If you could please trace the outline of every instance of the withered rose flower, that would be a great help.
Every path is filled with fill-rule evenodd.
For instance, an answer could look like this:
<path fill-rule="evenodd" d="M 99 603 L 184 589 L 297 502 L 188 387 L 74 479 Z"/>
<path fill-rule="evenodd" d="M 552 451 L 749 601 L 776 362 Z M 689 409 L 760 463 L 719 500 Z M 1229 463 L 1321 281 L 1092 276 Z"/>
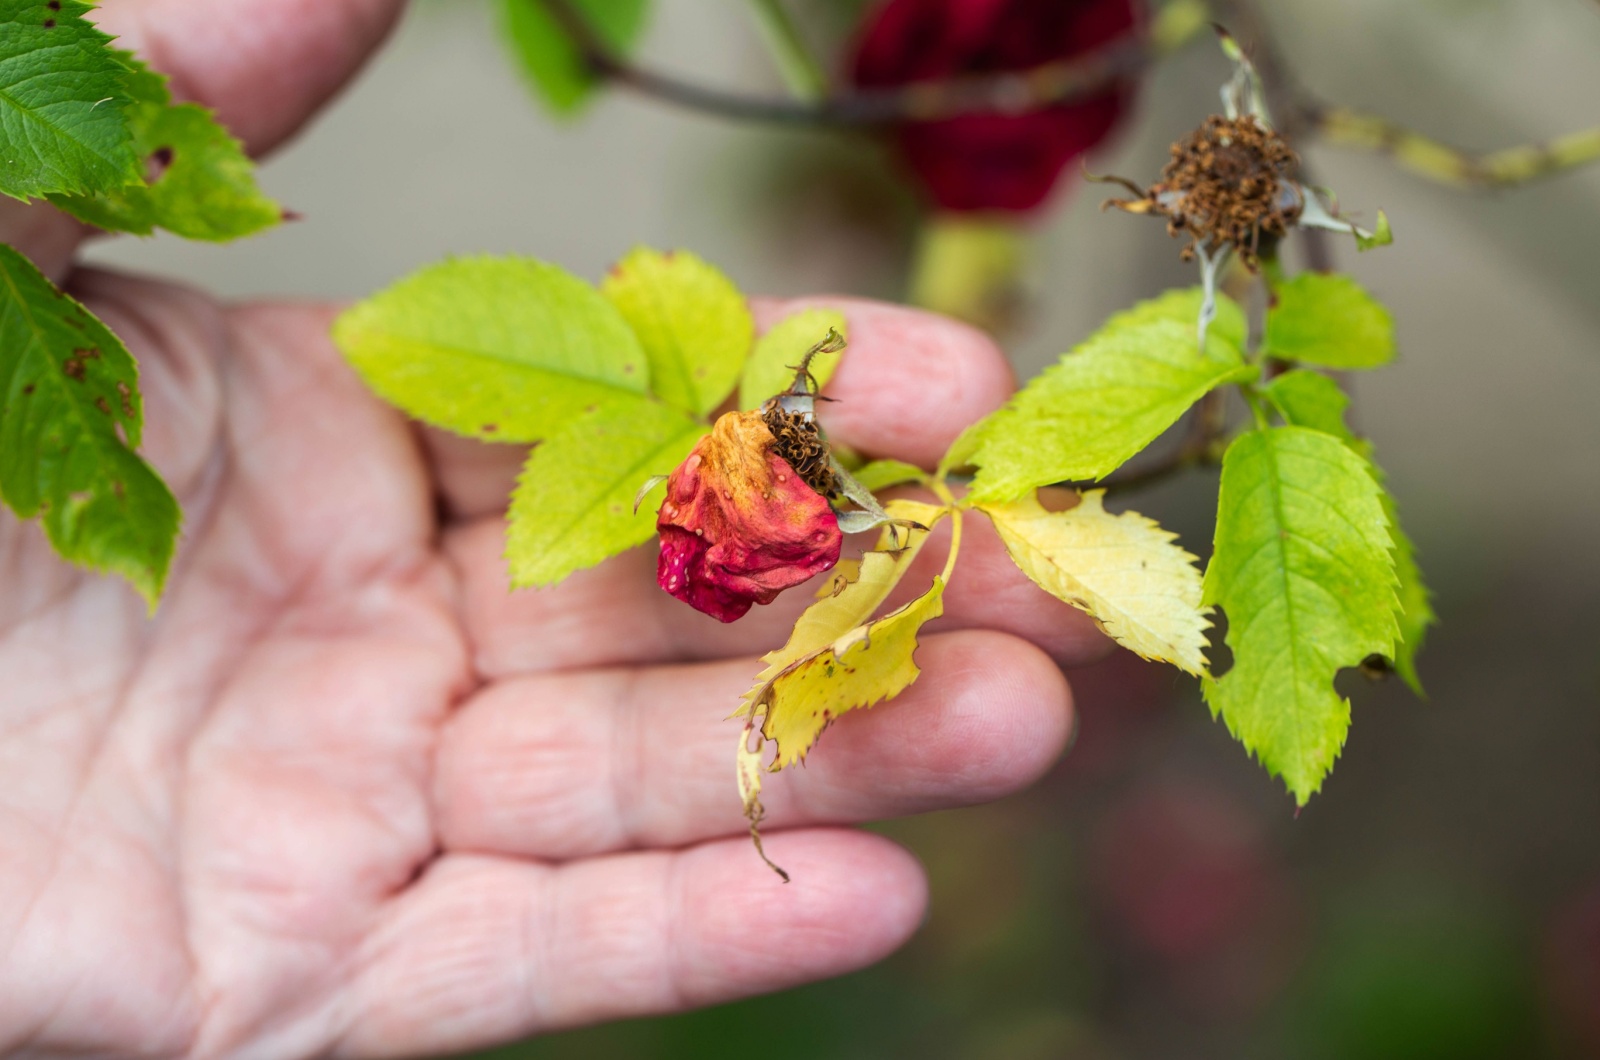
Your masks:
<path fill-rule="evenodd" d="M 781 592 L 833 567 L 841 554 L 842 534 L 828 498 L 807 482 L 780 453 L 780 446 L 762 411 L 727 412 L 666 481 L 666 496 L 656 519 L 661 542 L 657 581 L 666 592 L 725 623 L 742 617 L 754 603 L 768 604 Z"/>
<path fill-rule="evenodd" d="M 865 21 L 853 64 L 853 81 L 862 87 L 890 87 L 925 81 L 1025 70 L 1094 50 L 1132 32 L 1139 20 L 1136 0 L 886 0 Z M 905 125 L 898 133 L 898 145 L 907 164 L 937 206 L 950 211 L 1033 211 L 1046 200 L 1065 166 L 1101 142 L 1117 124 L 1128 105 L 1133 86 L 1130 81 L 1090 98 L 1016 114 L 975 114 Z"/>

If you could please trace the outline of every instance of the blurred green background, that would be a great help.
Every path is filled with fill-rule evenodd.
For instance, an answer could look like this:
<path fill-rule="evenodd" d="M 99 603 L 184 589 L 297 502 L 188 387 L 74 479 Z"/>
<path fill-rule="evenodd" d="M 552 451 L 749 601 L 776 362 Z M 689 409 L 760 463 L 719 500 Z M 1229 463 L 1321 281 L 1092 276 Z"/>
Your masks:
<path fill-rule="evenodd" d="M 810 988 L 690 1015 L 572 1032 L 503 1051 L 521 1058 L 831 1057 L 1065 1058 L 1198 1057 L 1463 1058 L 1600 1056 L 1600 167 L 1503 193 L 1468 195 L 1426 184 L 1375 158 L 1310 147 L 1316 175 L 1354 209 L 1388 211 L 1398 242 L 1361 258 L 1341 245 L 1338 259 L 1395 311 L 1403 352 L 1398 366 L 1354 380 L 1358 424 L 1376 440 L 1443 616 L 1420 661 L 1431 699 L 1419 703 L 1400 684 L 1341 678 L 1356 707 L 1353 734 L 1330 781 L 1302 814 L 1210 719 L 1190 682 L 1122 655 L 1072 676 L 1082 721 L 1075 749 L 1037 789 L 995 805 L 882 826 L 921 854 L 933 878 L 933 916 L 909 948 L 879 968 Z M 265 166 L 263 185 L 306 219 L 240 246 L 206 247 L 163 238 L 96 243 L 89 256 L 106 264 L 181 276 L 232 295 L 360 296 L 442 255 L 483 251 L 533 253 L 593 277 L 636 242 L 694 249 L 755 292 L 902 295 L 915 229 L 914 210 L 878 151 L 859 141 L 729 124 L 612 94 L 576 124 L 556 125 L 531 102 L 503 55 L 483 0 L 437 0 L 414 7 L 388 50 L 308 133 Z M 1278 1 L 1267 12 L 1299 77 L 1327 100 L 1370 108 L 1453 143 L 1486 150 L 1600 123 L 1600 5 L 1588 0 Z M 1193 278 L 1158 224 L 1097 211 L 1101 192 L 1073 182 L 1035 228 L 1025 310 L 1004 343 L 1022 377 L 1033 374 L 1120 306 Z M 735 0 L 661 0 L 643 54 L 705 82 L 779 91 L 756 35 Z M 1202 43 L 1149 77 L 1136 116 L 1094 168 L 1149 179 L 1172 141 L 1212 108 L 1223 60 Z M 1215 480 L 1199 473 L 1132 499 L 1206 553 Z M 794 0 L 826 31 L 828 11 Z"/>

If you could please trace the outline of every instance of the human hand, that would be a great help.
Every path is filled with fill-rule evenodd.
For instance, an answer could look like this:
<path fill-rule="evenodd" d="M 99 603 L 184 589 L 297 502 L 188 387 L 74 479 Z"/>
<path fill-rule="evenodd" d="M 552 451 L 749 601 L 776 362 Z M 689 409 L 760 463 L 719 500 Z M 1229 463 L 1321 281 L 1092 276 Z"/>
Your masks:
<path fill-rule="evenodd" d="M 1029 586 L 984 533 L 972 534 L 942 620 L 918 652 L 926 676 L 897 700 L 841 721 L 806 767 L 768 779 L 768 849 L 796 879 L 784 887 L 750 849 L 731 770 L 738 727 L 723 720 L 807 596 L 803 589 L 726 627 L 657 590 L 648 549 L 625 555 L 550 590 L 509 594 L 501 557 L 504 501 L 522 454 L 417 429 L 365 391 L 329 343 L 330 307 L 280 304 L 228 306 L 178 286 L 71 267 L 81 227 L 41 205 L 0 211 L 0 235 L 33 257 L 123 337 L 140 362 L 147 405 L 146 453 L 185 506 L 185 534 L 157 617 L 122 583 L 61 565 L 36 527 L 0 514 L 0 989 L 0 1049 L 42 1054 L 85 1053 L 275 1057 L 437 1055 L 594 1020 L 688 1008 L 840 973 L 883 957 L 917 926 L 926 898 L 918 865 L 891 842 L 837 825 L 989 799 L 1029 782 L 1056 758 L 1070 728 L 1070 697 L 1056 665 L 1098 657 L 1106 644 L 1081 615 Z M 390 0 L 239 0 L 222 8 L 192 0 L 112 0 L 100 20 L 261 151 L 289 135 L 359 64 L 395 16 Z M 960 427 L 1002 401 L 1012 382 L 998 351 L 970 329 L 902 309 L 834 299 L 850 318 L 852 346 L 833 381 L 824 421 L 835 437 L 867 453 L 931 463 Z"/>

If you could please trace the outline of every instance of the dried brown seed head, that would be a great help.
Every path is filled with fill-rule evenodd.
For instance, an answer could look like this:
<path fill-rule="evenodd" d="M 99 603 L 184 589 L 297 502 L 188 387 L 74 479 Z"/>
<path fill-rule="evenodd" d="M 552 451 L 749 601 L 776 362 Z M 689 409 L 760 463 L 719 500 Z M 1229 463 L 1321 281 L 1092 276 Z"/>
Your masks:
<path fill-rule="evenodd" d="M 1107 202 L 1130 212 L 1158 214 L 1167 217 L 1169 235 L 1190 237 L 1182 252 L 1185 261 L 1192 259 L 1197 249 L 1232 247 L 1247 266 L 1255 269 L 1262 246 L 1282 237 L 1301 214 L 1304 192 L 1294 180 L 1299 158 L 1281 136 L 1249 115 L 1235 119 L 1213 115 L 1185 139 L 1174 144 L 1160 180 L 1139 199 Z"/>

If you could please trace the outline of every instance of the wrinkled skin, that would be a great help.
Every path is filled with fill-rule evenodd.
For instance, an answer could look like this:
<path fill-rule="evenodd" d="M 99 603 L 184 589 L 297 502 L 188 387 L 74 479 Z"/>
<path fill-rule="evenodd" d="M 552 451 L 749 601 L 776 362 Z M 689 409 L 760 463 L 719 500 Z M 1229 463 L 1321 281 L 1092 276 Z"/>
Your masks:
<path fill-rule="evenodd" d="M 744 617 L 754 603 L 769 604 L 782 592 L 834 567 L 843 543 L 836 517 L 826 498 L 812 489 L 772 447 L 774 440 L 759 412 L 728 412 L 718 419 L 712 431 L 668 478 L 658 516 L 660 543 L 657 578 L 664 591 L 725 623 Z"/>
<path fill-rule="evenodd" d="M 1025 69 L 1080 55 L 1126 35 L 1137 25 L 1137 0 L 886 0 L 869 16 L 857 44 L 852 75 L 857 85 L 877 87 Z M 975 114 L 905 126 L 895 137 L 906 165 L 938 208 L 957 212 L 986 211 L 1030 212 L 1045 203 L 1065 167 L 1101 142 L 1115 127 L 1130 103 L 1132 85 L 1122 85 L 1088 99 L 1018 115 Z"/>
<path fill-rule="evenodd" d="M 768 849 L 796 878 L 785 888 L 751 852 L 731 775 L 730 707 L 805 601 L 797 591 L 730 627 L 693 613 L 655 587 L 652 554 L 639 549 L 548 591 L 507 593 L 501 514 L 522 453 L 419 431 L 366 392 L 326 340 L 331 308 L 301 304 L 227 305 L 179 286 L 73 268 L 80 227 L 45 207 L 0 204 L 0 231 L 121 333 L 142 365 L 149 456 L 185 505 L 185 533 L 165 600 L 153 621 L 128 586 L 59 564 L 36 527 L 0 512 L 0 1049 L 32 1055 L 363 1057 L 443 1054 L 594 1020 L 683 1009 L 844 972 L 881 958 L 916 929 L 927 895 L 919 866 L 892 842 L 841 825 L 998 797 L 1036 778 L 1057 756 L 1070 730 L 1070 695 L 1056 665 L 1097 658 L 1106 644 L 1078 614 L 1022 581 L 987 534 L 970 536 L 942 624 L 918 654 L 926 676 L 902 698 L 836 725 L 804 770 L 772 778 Z M 101 18 L 260 151 L 289 135 L 379 42 L 397 11 L 388 0 L 110 0 Z M 862 452 L 930 463 L 964 423 L 1002 402 L 1012 383 L 998 351 L 972 331 L 908 311 L 835 299 L 849 318 L 853 347 L 830 387 L 827 429 Z M 764 326 L 794 306 L 758 303 Z M 925 582 L 942 558 L 935 540 L 919 575 Z"/>

